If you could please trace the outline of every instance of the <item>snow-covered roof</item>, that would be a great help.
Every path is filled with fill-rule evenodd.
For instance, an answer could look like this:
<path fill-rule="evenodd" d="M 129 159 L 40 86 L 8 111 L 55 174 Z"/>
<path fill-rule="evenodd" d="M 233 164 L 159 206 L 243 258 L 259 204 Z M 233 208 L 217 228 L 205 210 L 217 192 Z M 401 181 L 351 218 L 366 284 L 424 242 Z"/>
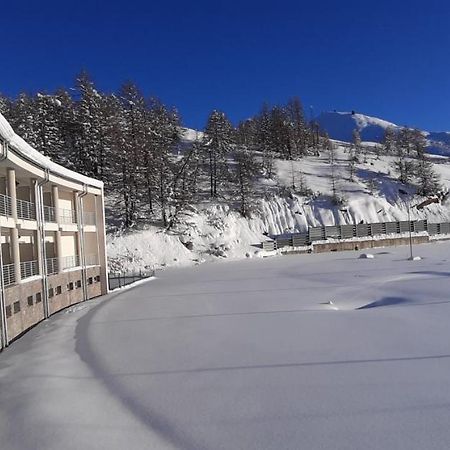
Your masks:
<path fill-rule="evenodd" d="M 18 154 L 28 160 L 32 161 L 43 169 L 48 169 L 52 174 L 78 182 L 99 188 L 103 188 L 103 182 L 83 175 L 55 163 L 45 156 L 36 150 L 23 139 L 15 133 L 11 126 L 2 114 L 0 112 L 0 138 L 7 142 Z"/>

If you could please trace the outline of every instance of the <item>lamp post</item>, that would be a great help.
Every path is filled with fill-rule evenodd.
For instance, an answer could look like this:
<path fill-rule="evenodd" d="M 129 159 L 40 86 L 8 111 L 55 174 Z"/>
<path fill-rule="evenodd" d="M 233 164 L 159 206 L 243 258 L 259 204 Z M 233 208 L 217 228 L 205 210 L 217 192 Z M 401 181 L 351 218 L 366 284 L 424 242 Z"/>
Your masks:
<path fill-rule="evenodd" d="M 410 256 L 409 260 L 413 260 L 413 252 L 412 233 L 411 228 L 410 207 L 410 198 L 409 200 L 407 196 L 405 201 L 407 208 L 407 209 L 409 228 L 409 236 Z M 409 196 L 410 194 L 406 191 L 402 189 L 399 189 L 398 191 L 400 195 Z"/>

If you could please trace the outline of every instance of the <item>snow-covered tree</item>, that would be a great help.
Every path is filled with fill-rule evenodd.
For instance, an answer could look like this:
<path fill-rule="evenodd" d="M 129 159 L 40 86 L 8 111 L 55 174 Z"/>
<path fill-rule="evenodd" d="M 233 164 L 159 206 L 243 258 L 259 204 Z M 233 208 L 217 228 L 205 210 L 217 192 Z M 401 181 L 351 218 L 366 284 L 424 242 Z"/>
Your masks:
<path fill-rule="evenodd" d="M 230 122 L 224 113 L 216 110 L 210 114 L 205 130 L 205 136 L 204 147 L 208 154 L 209 160 L 210 190 L 211 197 L 217 197 L 221 186 L 225 182 L 228 177 L 228 169 L 226 157 L 228 153 L 231 149 L 234 142 L 234 131 Z"/>

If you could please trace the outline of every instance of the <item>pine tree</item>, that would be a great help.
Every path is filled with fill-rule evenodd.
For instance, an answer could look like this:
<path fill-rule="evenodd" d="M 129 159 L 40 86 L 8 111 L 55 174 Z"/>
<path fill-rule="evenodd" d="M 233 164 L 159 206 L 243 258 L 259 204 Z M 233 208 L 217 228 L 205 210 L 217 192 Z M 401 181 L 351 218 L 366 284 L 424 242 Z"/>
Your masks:
<path fill-rule="evenodd" d="M 396 148 L 397 138 L 395 130 L 391 127 L 387 127 L 385 131 L 382 143 L 383 149 L 384 154 L 388 155 L 392 155 L 396 153 Z"/>
<path fill-rule="evenodd" d="M 433 164 L 424 157 L 419 159 L 415 167 L 416 171 L 416 178 L 418 183 L 418 187 L 417 194 L 424 196 L 429 196 L 437 193 L 441 189 L 439 177 L 438 176 L 433 169 Z"/>
<path fill-rule="evenodd" d="M 271 119 L 268 106 L 265 104 L 256 119 L 256 144 L 262 155 L 262 165 L 263 171 L 267 178 L 272 178 L 274 161 L 274 152 L 271 137 Z"/>
<path fill-rule="evenodd" d="M 426 152 L 427 142 L 425 136 L 418 130 L 412 130 L 411 135 L 411 146 L 417 157 L 417 161 L 414 167 L 415 177 L 418 184 L 418 188 L 417 192 L 419 195 L 426 196 L 436 194 L 440 189 L 440 180 L 433 168 L 433 163 L 426 158 Z"/>
<path fill-rule="evenodd" d="M 99 166 L 103 149 L 102 116 L 102 97 L 95 87 L 93 82 L 90 77 L 86 72 L 82 72 L 77 78 L 77 88 L 80 95 L 80 99 L 77 105 L 77 120 L 80 125 L 80 135 L 76 144 L 76 150 L 78 154 L 77 169 L 88 176 L 99 177 Z"/>
<path fill-rule="evenodd" d="M 349 181 L 354 181 L 354 177 L 356 169 L 356 163 L 358 160 L 355 154 L 355 150 L 353 145 L 351 145 L 349 149 L 347 166 L 349 175 Z"/>
<path fill-rule="evenodd" d="M 228 172 L 226 157 L 232 146 L 234 141 L 233 128 L 231 124 L 223 112 L 214 110 L 211 114 L 208 119 L 207 125 L 205 129 L 205 142 L 204 147 L 208 153 L 209 159 L 210 189 L 210 193 L 211 197 L 217 197 L 219 192 L 219 187 L 226 180 Z"/>
<path fill-rule="evenodd" d="M 258 172 L 258 165 L 252 152 L 245 146 L 241 146 L 236 152 L 235 156 L 236 166 L 236 176 L 240 206 L 240 212 L 244 217 L 248 216 L 250 212 L 251 198 L 254 193 L 254 184 L 255 178 Z"/>
<path fill-rule="evenodd" d="M 164 226 L 170 226 L 169 219 L 170 210 L 176 203 L 176 187 L 174 181 L 179 179 L 175 175 L 177 172 L 176 167 L 173 162 L 173 150 L 178 143 L 179 139 L 178 129 L 179 125 L 179 118 L 176 111 L 167 109 L 163 104 L 154 99 L 152 107 L 152 127 L 151 131 L 152 137 L 152 145 L 154 149 L 154 155 L 157 173 L 156 182 L 158 194 L 158 198 L 161 211 L 161 218 Z"/>
<path fill-rule="evenodd" d="M 395 165 L 398 175 L 400 183 L 406 184 L 410 182 L 412 178 L 412 174 L 414 166 L 413 162 L 409 158 L 413 144 L 412 135 L 411 131 L 407 128 L 403 128 L 397 133 L 397 137 L 395 146 L 396 150 L 396 158 Z"/>
<path fill-rule="evenodd" d="M 56 96 L 38 93 L 34 101 L 34 114 L 36 117 L 35 127 L 36 135 L 36 140 L 34 144 L 36 149 L 56 162 L 63 165 L 66 161 L 64 151 L 64 141 L 61 131 L 62 105 L 60 101 Z"/>
<path fill-rule="evenodd" d="M 292 151 L 292 157 L 301 157 L 307 154 L 309 138 L 309 131 L 304 116 L 303 107 L 299 98 L 295 97 L 290 99 L 287 105 L 286 109 L 290 125 L 290 139 Z"/>
<path fill-rule="evenodd" d="M 1 114 L 6 117 L 9 118 L 10 114 L 11 102 L 8 98 L 0 93 L 0 114 Z"/>
<path fill-rule="evenodd" d="M 293 159 L 294 155 L 292 145 L 290 138 L 290 124 L 286 109 L 280 106 L 274 106 L 270 112 L 270 137 L 272 148 L 279 154 L 281 158 L 288 159 Z"/>
<path fill-rule="evenodd" d="M 37 134 L 37 116 L 34 103 L 32 96 L 25 93 L 21 93 L 18 98 L 13 104 L 10 111 L 11 125 L 17 134 L 27 141 L 31 146 L 36 147 L 39 141 Z"/>

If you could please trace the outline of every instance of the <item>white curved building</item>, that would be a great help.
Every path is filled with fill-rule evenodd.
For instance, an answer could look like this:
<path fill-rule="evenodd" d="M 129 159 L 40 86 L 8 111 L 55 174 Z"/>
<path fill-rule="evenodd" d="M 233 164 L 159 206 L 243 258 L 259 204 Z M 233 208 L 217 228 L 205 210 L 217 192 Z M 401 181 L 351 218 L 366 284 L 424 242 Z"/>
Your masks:
<path fill-rule="evenodd" d="M 54 163 L 34 149 L 14 132 L 4 117 L 0 113 L 0 238 L 1 242 L 0 263 L 0 349 L 6 346 L 9 342 L 40 321 L 68 306 L 107 293 L 107 282 L 103 191 L 103 183 L 74 172 Z"/>

